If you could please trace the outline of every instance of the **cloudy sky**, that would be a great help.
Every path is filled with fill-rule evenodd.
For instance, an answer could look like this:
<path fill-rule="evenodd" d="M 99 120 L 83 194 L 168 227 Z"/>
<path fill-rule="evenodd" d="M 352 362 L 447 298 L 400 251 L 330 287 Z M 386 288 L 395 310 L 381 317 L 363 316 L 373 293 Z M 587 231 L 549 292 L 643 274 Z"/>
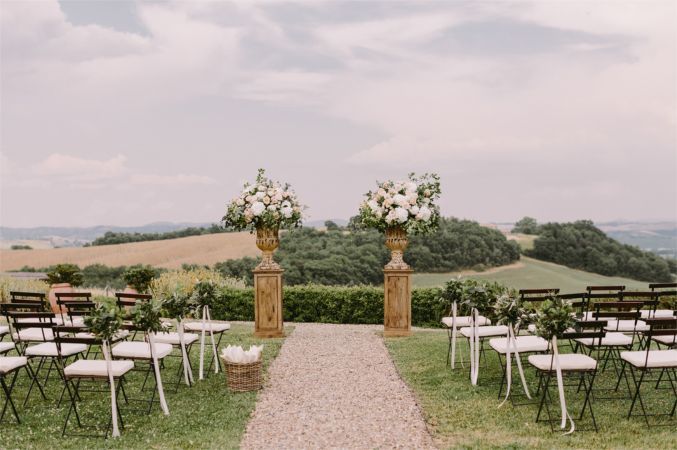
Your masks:
<path fill-rule="evenodd" d="M 292 183 L 312 219 L 347 218 L 356 213 L 362 195 L 379 179 L 406 177 L 406 173 L 433 171 L 442 175 L 442 213 L 482 221 L 512 221 L 528 214 L 542 220 L 677 219 L 677 2 L 651 2 L 384 2 L 230 3 L 210 1 L 1 1 L 1 224 L 5 226 L 72 225 L 134 225 L 157 221 L 218 222 L 228 200 L 263 166 L 272 178 Z"/>

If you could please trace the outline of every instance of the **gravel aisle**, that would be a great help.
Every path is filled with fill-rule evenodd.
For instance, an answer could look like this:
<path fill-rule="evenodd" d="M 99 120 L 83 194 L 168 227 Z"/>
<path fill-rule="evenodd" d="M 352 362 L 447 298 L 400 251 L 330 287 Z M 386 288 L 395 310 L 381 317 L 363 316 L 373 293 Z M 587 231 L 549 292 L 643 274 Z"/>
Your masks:
<path fill-rule="evenodd" d="M 383 327 L 372 326 L 315 324 L 296 324 L 294 332 L 286 340 L 279 355 L 270 367 L 268 384 L 261 394 L 241 444 L 246 449 L 295 448 L 430 448 L 434 447 L 420 411 L 411 392 L 399 377 L 380 336 L 374 333 Z"/>

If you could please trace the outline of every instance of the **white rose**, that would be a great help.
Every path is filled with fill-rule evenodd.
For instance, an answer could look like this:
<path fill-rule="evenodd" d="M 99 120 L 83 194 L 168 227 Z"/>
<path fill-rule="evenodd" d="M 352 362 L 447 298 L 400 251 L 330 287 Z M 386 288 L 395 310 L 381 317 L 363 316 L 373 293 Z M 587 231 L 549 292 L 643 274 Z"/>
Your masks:
<path fill-rule="evenodd" d="M 245 203 L 245 201 L 243 199 L 239 198 L 236 200 L 236 204 L 239 206 L 243 206 Z"/>
<path fill-rule="evenodd" d="M 412 205 L 414 205 L 416 204 L 418 199 L 418 195 L 416 193 L 412 193 L 407 196 L 407 198 L 408 202 Z"/>
<path fill-rule="evenodd" d="M 421 214 L 421 219 L 424 221 L 428 221 L 430 218 L 432 214 L 432 211 L 426 206 L 422 206 L 419 211 L 420 216 Z"/>
<path fill-rule="evenodd" d="M 285 201 L 282 202 L 281 207 L 284 208 L 290 208 L 291 206 L 290 202 L 285 200 Z"/>
<path fill-rule="evenodd" d="M 279 192 L 276 192 L 274 196 L 274 200 L 277 202 L 281 202 L 283 199 L 282 193 L 278 191 Z"/>
<path fill-rule="evenodd" d="M 410 209 L 411 214 L 416 215 L 419 213 L 419 207 L 415 205 L 413 205 Z"/>
<path fill-rule="evenodd" d="M 282 215 L 283 217 L 288 219 L 291 218 L 291 217 L 293 213 L 293 209 L 289 207 L 283 207 L 281 210 Z"/>
<path fill-rule="evenodd" d="M 259 200 L 262 200 L 264 196 L 265 198 L 265 193 L 261 191 L 260 191 L 256 193 L 255 198 Z"/>
<path fill-rule="evenodd" d="M 246 198 L 246 200 L 248 203 L 252 203 L 255 199 L 255 197 L 251 195 L 248 195 Z"/>
<path fill-rule="evenodd" d="M 375 200 L 369 200 L 367 203 L 368 207 L 373 211 L 376 211 L 378 208 L 378 202 Z"/>
<path fill-rule="evenodd" d="M 393 202 L 393 200 L 389 198 L 386 198 L 383 203 L 386 208 L 392 206 Z"/>
<path fill-rule="evenodd" d="M 257 188 L 257 189 L 259 192 L 263 192 L 267 189 L 266 188 L 264 185 L 259 185 Z"/>
<path fill-rule="evenodd" d="M 411 181 L 408 181 L 410 182 L 405 183 L 405 190 L 408 192 L 416 192 L 417 190 L 417 185 L 415 182 Z"/>
<path fill-rule="evenodd" d="M 266 196 L 264 196 L 262 200 L 265 205 L 271 204 L 270 203 L 270 196 L 269 198 L 266 194 Z"/>
<path fill-rule="evenodd" d="M 405 205 L 408 206 L 408 201 L 406 197 L 400 194 L 396 194 L 393 198 L 394 203 L 399 206 L 404 207 Z"/>
<path fill-rule="evenodd" d="M 395 212 L 396 211 L 392 210 L 386 215 L 385 221 L 389 224 L 392 223 L 395 219 Z"/>
<path fill-rule="evenodd" d="M 407 221 L 409 213 L 406 209 L 399 207 L 394 209 L 395 215 L 398 222 L 403 223 Z"/>
<path fill-rule="evenodd" d="M 251 207 L 251 211 L 254 216 L 259 216 L 263 213 L 266 208 L 264 204 L 265 203 L 260 202 L 256 201 L 258 202 L 253 203 Z"/>
<path fill-rule="evenodd" d="M 274 205 L 270 205 L 266 208 L 270 211 L 274 211 L 278 208 Z"/>

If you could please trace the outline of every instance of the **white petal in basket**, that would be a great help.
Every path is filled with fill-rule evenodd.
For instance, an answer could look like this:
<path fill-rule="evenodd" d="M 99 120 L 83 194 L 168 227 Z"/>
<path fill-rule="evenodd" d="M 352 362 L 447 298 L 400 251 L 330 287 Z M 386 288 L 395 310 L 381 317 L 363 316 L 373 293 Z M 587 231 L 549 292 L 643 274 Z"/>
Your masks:
<path fill-rule="evenodd" d="M 259 346 L 252 346 L 245 352 L 241 346 L 234 346 L 228 345 L 222 352 L 222 356 L 226 361 L 234 363 L 252 363 L 261 359 L 261 354 L 263 349 L 263 345 Z"/>

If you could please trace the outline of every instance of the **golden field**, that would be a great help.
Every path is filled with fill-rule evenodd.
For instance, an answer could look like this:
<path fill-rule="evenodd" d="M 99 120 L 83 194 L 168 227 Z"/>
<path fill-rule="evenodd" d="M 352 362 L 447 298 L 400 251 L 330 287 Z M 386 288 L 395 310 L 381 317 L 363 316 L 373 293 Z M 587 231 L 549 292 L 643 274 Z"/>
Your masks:
<path fill-rule="evenodd" d="M 41 268 L 60 263 L 74 263 L 82 267 L 98 263 L 110 266 L 125 266 L 137 264 L 149 264 L 153 266 L 165 268 L 180 268 L 182 264 L 213 264 L 221 261 L 249 256 L 255 257 L 260 253 L 255 244 L 255 237 L 247 232 L 224 233 L 165 240 L 90 247 L 22 250 L 14 250 L 0 249 L 0 271 L 17 270 L 25 266 Z"/>

